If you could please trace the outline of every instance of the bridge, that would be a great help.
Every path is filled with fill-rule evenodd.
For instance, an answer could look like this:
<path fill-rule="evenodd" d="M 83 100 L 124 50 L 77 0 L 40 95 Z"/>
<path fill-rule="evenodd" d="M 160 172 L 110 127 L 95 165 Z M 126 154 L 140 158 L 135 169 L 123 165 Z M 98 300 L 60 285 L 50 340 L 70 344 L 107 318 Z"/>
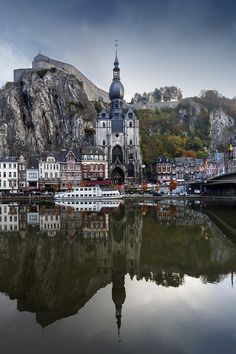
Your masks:
<path fill-rule="evenodd" d="M 209 177 L 203 184 L 202 182 L 202 189 L 204 192 L 208 192 L 211 194 L 223 196 L 236 196 L 236 167 L 234 167 L 228 172 L 220 173 L 214 176 Z"/>

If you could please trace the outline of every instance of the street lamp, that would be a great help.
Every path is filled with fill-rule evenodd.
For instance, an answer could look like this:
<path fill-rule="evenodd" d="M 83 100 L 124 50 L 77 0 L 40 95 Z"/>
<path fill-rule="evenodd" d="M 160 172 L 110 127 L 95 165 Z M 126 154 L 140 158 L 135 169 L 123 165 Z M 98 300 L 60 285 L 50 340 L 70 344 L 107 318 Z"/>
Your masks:
<path fill-rule="evenodd" d="M 141 168 L 142 166 L 142 181 L 143 179 L 144 178 L 145 179 L 146 181 L 145 175 L 145 174 L 144 170 L 146 166 L 144 165 L 146 164 L 142 164 Z"/>

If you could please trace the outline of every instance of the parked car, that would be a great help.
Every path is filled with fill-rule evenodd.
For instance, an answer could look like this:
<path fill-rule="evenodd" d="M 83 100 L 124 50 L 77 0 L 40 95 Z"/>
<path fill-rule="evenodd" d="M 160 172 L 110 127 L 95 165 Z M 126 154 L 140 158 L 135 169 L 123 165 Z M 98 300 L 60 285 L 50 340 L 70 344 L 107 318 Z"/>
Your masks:
<path fill-rule="evenodd" d="M 189 194 L 185 191 L 180 191 L 179 194 L 179 196 L 187 196 Z"/>
<path fill-rule="evenodd" d="M 13 189 L 9 191 L 9 194 L 12 195 L 23 195 L 23 192 L 22 192 L 18 190 Z"/>

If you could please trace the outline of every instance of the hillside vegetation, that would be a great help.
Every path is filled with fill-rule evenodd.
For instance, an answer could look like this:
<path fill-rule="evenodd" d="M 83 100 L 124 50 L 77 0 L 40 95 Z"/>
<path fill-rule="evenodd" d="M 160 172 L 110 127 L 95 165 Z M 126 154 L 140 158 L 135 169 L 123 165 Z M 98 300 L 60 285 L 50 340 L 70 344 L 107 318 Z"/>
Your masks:
<path fill-rule="evenodd" d="M 185 156 L 203 158 L 207 156 L 212 150 L 217 149 L 220 151 L 225 151 L 227 143 L 230 137 L 236 133 L 236 99 L 230 99 L 223 97 L 216 91 L 209 90 L 202 92 L 200 97 L 188 98 L 181 101 L 176 109 L 146 110 L 142 110 L 136 111 L 140 121 L 141 146 L 144 163 L 149 164 L 155 161 L 158 156 L 164 155 L 171 157 Z"/>

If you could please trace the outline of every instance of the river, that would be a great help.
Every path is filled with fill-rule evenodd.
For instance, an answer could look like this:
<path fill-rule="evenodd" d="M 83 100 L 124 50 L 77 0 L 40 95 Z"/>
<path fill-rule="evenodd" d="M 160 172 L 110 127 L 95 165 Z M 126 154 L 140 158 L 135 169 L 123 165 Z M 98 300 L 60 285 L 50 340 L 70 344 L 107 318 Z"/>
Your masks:
<path fill-rule="evenodd" d="M 229 204 L 178 201 L 142 202 L 133 200 L 121 203 L 118 208 L 89 204 L 87 211 L 49 204 L 37 205 L 0 204 L 0 340 L 2 354 L 30 354 L 112 353 L 210 354 L 235 353 L 236 341 L 236 207 L 233 203 Z"/>

